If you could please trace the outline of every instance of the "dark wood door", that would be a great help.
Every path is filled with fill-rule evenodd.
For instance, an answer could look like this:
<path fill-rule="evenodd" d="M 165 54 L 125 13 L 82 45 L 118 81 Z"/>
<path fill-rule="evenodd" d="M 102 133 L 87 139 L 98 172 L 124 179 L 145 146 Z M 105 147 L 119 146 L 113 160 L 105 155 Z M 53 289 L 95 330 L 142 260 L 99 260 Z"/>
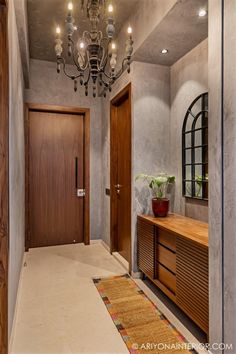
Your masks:
<path fill-rule="evenodd" d="M 84 182 L 84 119 L 83 115 L 30 111 L 29 114 L 29 243 L 30 247 L 37 247 L 76 243 L 83 242 L 83 221 L 84 197 L 77 197 L 77 188 L 83 188 Z"/>
<path fill-rule="evenodd" d="M 118 251 L 130 264 L 131 256 L 131 103 L 130 86 L 128 86 L 112 101 L 111 114 L 111 225 L 112 251 Z"/>

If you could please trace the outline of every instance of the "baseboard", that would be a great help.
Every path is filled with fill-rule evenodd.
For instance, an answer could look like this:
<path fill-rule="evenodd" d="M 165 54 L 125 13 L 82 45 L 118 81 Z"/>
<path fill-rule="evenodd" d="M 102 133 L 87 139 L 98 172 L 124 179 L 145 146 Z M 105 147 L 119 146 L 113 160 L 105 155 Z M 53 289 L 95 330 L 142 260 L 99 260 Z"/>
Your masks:
<path fill-rule="evenodd" d="M 107 244 L 102 240 L 101 241 L 101 242 L 104 248 L 109 252 L 110 252 L 110 246 Z"/>
<path fill-rule="evenodd" d="M 121 265 L 128 274 L 129 272 L 129 265 L 128 261 L 127 261 L 117 252 L 113 252 L 112 254 L 114 257 Z"/>
<path fill-rule="evenodd" d="M 96 239 L 94 240 L 90 240 L 90 244 L 96 244 L 101 243 L 102 240 L 100 239 Z"/>
<path fill-rule="evenodd" d="M 25 257 L 25 253 L 24 253 L 22 261 L 22 263 L 19 280 L 18 284 L 18 288 L 17 293 L 15 307 L 14 316 L 11 331 L 11 333 L 9 337 L 9 353 L 13 352 L 12 351 L 12 348 L 15 332 L 17 315 L 18 311 L 19 303 L 19 299 L 21 290 L 22 282 L 22 276 L 24 265 L 26 261 Z"/>
<path fill-rule="evenodd" d="M 142 273 L 140 272 L 133 272 L 132 270 L 131 274 L 132 278 L 137 279 L 141 279 L 142 277 Z"/>

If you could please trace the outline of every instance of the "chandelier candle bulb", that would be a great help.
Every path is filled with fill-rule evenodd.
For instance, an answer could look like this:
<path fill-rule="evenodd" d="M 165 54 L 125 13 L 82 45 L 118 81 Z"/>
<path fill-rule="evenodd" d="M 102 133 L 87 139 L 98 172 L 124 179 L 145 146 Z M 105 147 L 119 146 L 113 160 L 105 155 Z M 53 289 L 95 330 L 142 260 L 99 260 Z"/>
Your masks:
<path fill-rule="evenodd" d="M 73 9 L 73 4 L 74 3 L 70 2 L 68 4 L 68 10 L 71 12 Z"/>
<path fill-rule="evenodd" d="M 56 34 L 59 35 L 61 34 L 61 30 L 59 26 L 57 26 L 56 29 Z"/>
<path fill-rule="evenodd" d="M 132 27 L 130 25 L 127 30 L 128 34 L 130 34 L 131 36 L 132 32 Z"/>
<path fill-rule="evenodd" d="M 111 4 L 108 6 L 108 10 L 109 14 L 112 14 L 113 12 L 113 5 Z"/>

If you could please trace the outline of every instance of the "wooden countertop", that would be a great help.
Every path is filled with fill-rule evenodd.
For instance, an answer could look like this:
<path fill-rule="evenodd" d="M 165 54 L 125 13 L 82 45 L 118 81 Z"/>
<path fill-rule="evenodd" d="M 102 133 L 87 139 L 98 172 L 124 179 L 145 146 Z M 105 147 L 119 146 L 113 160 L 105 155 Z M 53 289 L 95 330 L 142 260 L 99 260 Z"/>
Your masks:
<path fill-rule="evenodd" d="M 143 219 L 150 223 L 155 225 L 164 230 L 169 231 L 177 235 L 179 235 L 202 245 L 203 246 L 208 247 L 208 224 L 191 218 L 186 217 L 176 214 L 170 214 L 166 217 L 160 218 L 155 218 L 149 215 L 140 215 L 139 218 Z"/>

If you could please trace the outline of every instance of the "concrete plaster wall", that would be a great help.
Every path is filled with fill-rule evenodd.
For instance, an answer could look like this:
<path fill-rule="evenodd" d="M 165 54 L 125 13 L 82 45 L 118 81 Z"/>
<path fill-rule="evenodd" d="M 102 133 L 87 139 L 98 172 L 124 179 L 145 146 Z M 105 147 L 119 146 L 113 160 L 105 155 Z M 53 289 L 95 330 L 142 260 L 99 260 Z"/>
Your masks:
<path fill-rule="evenodd" d="M 170 143 L 170 149 L 171 171 L 176 177 L 174 207 L 174 211 L 177 213 L 207 222 L 208 222 L 208 203 L 191 199 L 182 198 L 182 127 L 185 115 L 188 108 L 194 99 L 200 94 L 208 91 L 208 40 L 204 40 L 204 41 L 178 61 L 171 67 L 171 98 Z"/>
<path fill-rule="evenodd" d="M 124 53 L 125 46 L 124 44 L 127 38 L 127 28 L 131 25 L 133 30 L 134 50 L 134 54 L 139 48 L 143 43 L 148 36 L 152 33 L 168 13 L 174 6 L 177 2 L 177 0 L 147 0 L 143 1 L 140 1 L 139 5 L 135 8 L 132 14 L 123 26 L 119 34 L 118 35 L 117 42 L 119 50 L 118 55 L 118 63 L 121 63 Z"/>
<path fill-rule="evenodd" d="M 235 0 L 228 0 L 224 2 L 224 122 L 224 143 L 224 207 L 224 245 L 223 249 L 224 255 L 224 341 L 229 344 L 233 345 L 234 350 L 225 350 L 225 353 L 231 353 L 236 351 L 236 279 L 235 275 L 236 265 L 236 192 L 235 184 L 236 174 L 236 119 L 236 73 L 235 69 L 236 49 L 236 4 Z"/>
<path fill-rule="evenodd" d="M 8 298 L 9 306 L 9 315 L 8 324 L 10 337 L 12 327 L 16 302 L 19 281 L 24 251 L 25 237 L 25 178 L 24 145 L 24 106 L 23 102 L 24 88 L 22 68 L 21 64 L 20 53 L 16 23 L 15 13 L 13 0 L 9 0 L 8 22 L 9 34 L 9 218 L 10 225 L 9 252 L 9 294 Z"/>
<path fill-rule="evenodd" d="M 209 305 L 209 338 L 211 343 L 222 343 L 222 251 L 222 214 L 223 210 L 222 199 L 222 139 L 221 113 L 222 109 L 222 71 L 221 73 L 222 59 L 221 53 L 222 49 L 221 37 L 222 25 L 222 0 L 210 0 L 209 3 L 209 101 L 210 105 L 209 114 L 209 182 L 213 181 L 209 185 L 209 296 L 210 300 Z M 217 350 L 213 353 L 221 353 L 221 350 Z"/>
<path fill-rule="evenodd" d="M 63 74 L 65 73 L 57 74 L 56 69 L 56 63 L 36 60 L 30 60 L 30 89 L 25 90 L 25 98 L 26 102 L 51 105 L 68 106 L 86 108 L 90 108 L 90 194 L 90 223 L 91 239 L 97 239 L 101 238 L 101 205 L 102 179 L 101 146 L 101 98 L 86 97 L 84 93 L 84 88 L 79 87 L 77 92 L 75 93 L 73 89 L 73 82 Z M 73 70 L 71 67 L 69 70 Z"/>

